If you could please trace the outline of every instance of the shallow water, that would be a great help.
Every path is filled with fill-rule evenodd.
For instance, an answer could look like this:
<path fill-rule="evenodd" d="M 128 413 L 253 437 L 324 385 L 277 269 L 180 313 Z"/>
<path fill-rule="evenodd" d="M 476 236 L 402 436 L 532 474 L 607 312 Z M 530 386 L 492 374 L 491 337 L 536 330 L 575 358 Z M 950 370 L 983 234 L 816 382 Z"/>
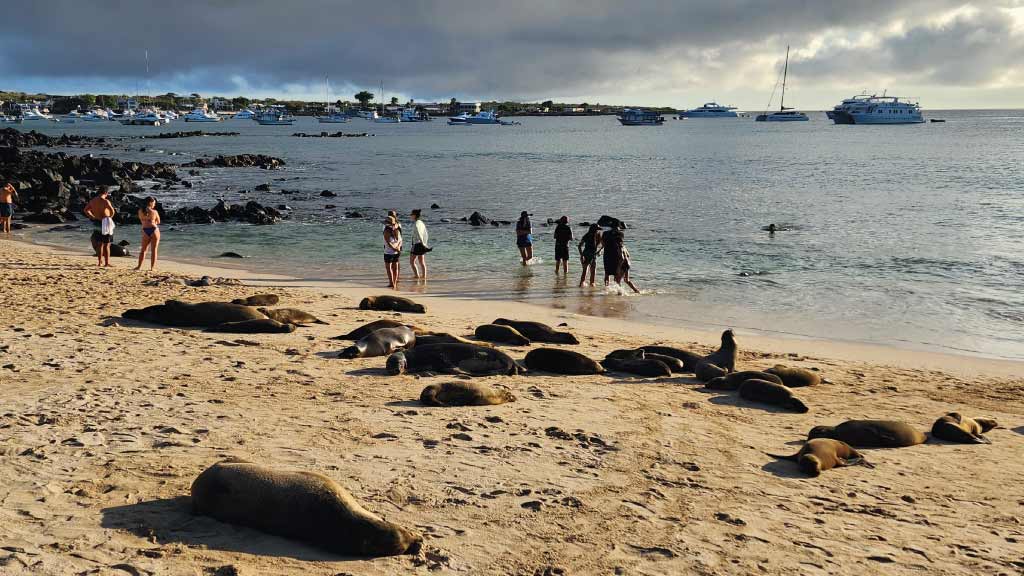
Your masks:
<path fill-rule="evenodd" d="M 240 265 L 300 276 L 384 284 L 380 220 L 385 209 L 423 208 L 435 250 L 427 257 L 432 277 L 424 292 L 547 303 L 581 313 L 708 327 L 728 327 L 818 338 L 840 339 L 1024 359 L 1024 146 L 1024 111 L 953 111 L 931 113 L 947 123 L 904 126 L 834 126 L 816 112 L 810 122 L 775 125 L 745 119 L 669 120 L 661 127 L 622 127 L 612 118 L 523 118 L 521 126 L 447 126 L 444 122 L 386 125 L 357 120 L 345 125 L 320 125 L 305 117 L 292 127 L 262 127 L 245 120 L 203 125 L 174 122 L 169 128 L 125 127 L 114 123 L 21 125 L 53 134 L 136 135 L 167 130 L 238 130 L 242 136 L 130 141 L 128 150 L 94 151 L 142 161 L 185 162 L 195 156 L 250 152 L 273 154 L 289 162 L 285 170 L 229 169 L 199 171 L 194 189 L 153 192 L 165 205 L 213 205 L 217 198 L 290 205 L 292 218 L 269 228 L 237 224 L 165 227 L 162 254 L 169 259 L 200 260 L 230 249 L 250 256 Z M 609 214 L 625 220 L 635 280 L 646 293 L 632 297 L 609 289 L 576 289 L 580 264 L 572 260 L 568 282 L 553 276 L 553 229 L 540 224 L 565 213 L 575 224 Z M 522 209 L 533 213 L 538 264 L 520 267 L 512 227 L 475 229 L 457 220 L 476 210 L 491 218 L 514 220 Z M 292 139 L 291 132 L 372 132 L 368 138 Z M 34 234 L 37 241 L 82 244 L 85 232 Z M 371 219 L 344 219 L 344 210 L 354 208 L 373 213 Z M 122 227 L 118 235 L 138 245 L 138 228 Z M 791 228 L 770 236 L 760 228 L 771 221 Z M 239 194 L 265 181 L 273 192 Z M 324 188 L 337 193 L 336 199 L 318 196 Z"/>

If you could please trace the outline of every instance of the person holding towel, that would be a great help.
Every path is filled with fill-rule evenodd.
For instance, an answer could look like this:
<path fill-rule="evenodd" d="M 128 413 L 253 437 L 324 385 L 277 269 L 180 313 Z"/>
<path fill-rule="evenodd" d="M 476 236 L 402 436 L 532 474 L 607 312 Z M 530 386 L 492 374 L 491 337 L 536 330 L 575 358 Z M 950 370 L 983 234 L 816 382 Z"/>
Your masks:
<path fill-rule="evenodd" d="M 98 259 L 98 266 L 105 267 L 110 267 L 110 250 L 113 239 L 115 225 L 113 219 L 116 212 L 109 198 L 109 190 L 107 186 L 101 186 L 96 197 L 92 198 L 83 209 L 83 214 L 93 221 L 95 229 L 91 237 L 91 242 Z"/>

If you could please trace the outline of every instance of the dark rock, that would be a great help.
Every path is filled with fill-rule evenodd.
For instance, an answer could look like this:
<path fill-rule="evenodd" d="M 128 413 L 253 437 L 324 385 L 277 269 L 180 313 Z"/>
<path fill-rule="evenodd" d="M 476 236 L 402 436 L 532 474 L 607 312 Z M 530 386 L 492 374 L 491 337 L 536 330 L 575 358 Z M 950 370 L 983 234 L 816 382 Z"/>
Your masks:
<path fill-rule="evenodd" d="M 434 203 L 429 207 L 432 209 L 439 209 L 441 208 L 438 204 Z"/>
<path fill-rule="evenodd" d="M 320 194 L 321 197 L 335 197 L 338 195 L 329 190 L 323 190 Z"/>
<path fill-rule="evenodd" d="M 265 169 L 275 169 L 285 165 L 284 160 L 271 156 L 256 154 L 242 154 L 240 155 L 228 155 L 230 156 L 219 155 L 213 158 L 201 158 L 189 163 L 181 164 L 184 167 L 206 168 L 211 167 L 225 167 L 229 168 L 242 167 L 259 167 Z"/>
<path fill-rule="evenodd" d="M 292 210 L 293 209 L 289 206 L 284 204 L 281 204 L 277 205 L 277 210 L 288 211 Z"/>
<path fill-rule="evenodd" d="M 329 210 L 337 208 L 336 207 L 336 206 L 332 204 L 328 204 L 324 206 L 324 208 Z"/>
<path fill-rule="evenodd" d="M 254 189 L 255 191 L 262 192 L 266 192 L 270 191 L 270 185 L 269 183 L 265 183 L 263 184 L 257 185 Z"/>
<path fill-rule="evenodd" d="M 361 213 L 357 211 L 350 211 L 345 213 L 345 217 L 348 218 L 364 218 L 365 216 Z"/>
<path fill-rule="evenodd" d="M 491 222 L 488 218 L 475 211 L 468 219 L 469 223 L 474 226 L 478 226 L 485 225 Z"/>
<path fill-rule="evenodd" d="M 617 218 L 605 215 L 602 215 L 599 219 L 597 223 L 600 226 L 606 228 L 612 228 L 625 229 L 627 228 L 626 224 Z"/>
<path fill-rule="evenodd" d="M 52 212 L 48 210 L 42 212 L 26 215 L 22 220 L 27 223 L 54 224 L 62 224 L 66 221 L 61 214 Z"/>
<path fill-rule="evenodd" d="M 244 256 L 234 252 L 224 252 L 217 256 L 219 258 L 244 258 Z"/>
<path fill-rule="evenodd" d="M 152 135 L 140 136 L 144 139 L 169 139 L 193 137 L 214 136 L 236 136 L 240 134 L 237 132 L 206 132 L 199 130 L 195 131 L 186 131 L 168 132 Z"/>

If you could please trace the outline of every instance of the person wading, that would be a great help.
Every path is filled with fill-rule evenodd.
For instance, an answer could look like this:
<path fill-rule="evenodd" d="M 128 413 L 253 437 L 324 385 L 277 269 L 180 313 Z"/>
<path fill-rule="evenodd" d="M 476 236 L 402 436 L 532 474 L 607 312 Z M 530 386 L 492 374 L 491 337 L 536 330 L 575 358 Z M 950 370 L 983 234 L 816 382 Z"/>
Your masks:
<path fill-rule="evenodd" d="M 517 246 L 521 255 L 523 267 L 533 258 L 533 248 L 532 225 L 527 211 L 523 211 L 516 225 L 516 229 Z"/>
<path fill-rule="evenodd" d="M 399 280 L 400 266 L 399 262 L 401 254 L 402 244 L 402 239 L 401 230 L 394 216 L 389 215 L 385 220 L 383 233 L 384 243 L 384 260 L 389 282 L 389 287 L 397 289 Z"/>
<path fill-rule="evenodd" d="M 429 247 L 429 238 L 427 228 L 421 217 L 421 209 L 414 209 L 411 213 L 411 217 L 414 221 L 413 234 L 414 243 L 410 255 L 410 262 L 415 278 L 421 278 L 425 280 L 427 276 L 427 271 L 425 261 L 425 255 L 433 249 Z"/>

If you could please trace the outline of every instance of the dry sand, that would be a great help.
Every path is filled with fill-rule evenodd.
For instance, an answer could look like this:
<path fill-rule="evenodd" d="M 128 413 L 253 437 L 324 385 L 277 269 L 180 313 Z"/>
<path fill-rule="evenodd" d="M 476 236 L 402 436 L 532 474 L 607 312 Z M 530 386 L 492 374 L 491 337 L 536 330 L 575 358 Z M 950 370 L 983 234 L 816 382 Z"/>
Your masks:
<path fill-rule="evenodd" d="M 0 569 L 1 574 L 350 574 L 449 573 L 482 574 L 1018 574 L 1024 571 L 1024 381 L 1020 363 L 812 341 L 788 341 L 739 334 L 742 370 L 780 363 L 819 368 L 831 383 L 798 392 L 812 408 L 810 414 L 790 414 L 738 400 L 732 393 L 707 393 L 691 378 L 559 377 L 539 374 L 481 379 L 513 390 L 519 401 L 492 407 L 424 408 L 415 401 L 424 385 L 451 377 L 385 376 L 382 358 L 347 361 L 330 357 L 348 343 L 329 339 L 373 319 L 399 316 L 355 310 L 360 297 L 382 290 L 341 286 L 307 286 L 289 279 L 215 270 L 275 289 L 230 285 L 194 288 L 154 280 L 168 275 L 127 271 L 135 262 L 117 258 L 114 271 L 96 269 L 91 258 L 0 239 Z M 421 555 L 364 560 L 337 557 L 302 544 L 189 514 L 188 487 L 200 471 L 228 454 L 278 467 L 320 471 L 338 480 L 370 509 L 426 536 Z M 997 418 L 1003 427 L 988 433 L 993 445 L 931 443 L 903 449 L 864 450 L 876 468 L 842 468 L 811 479 L 763 453 L 793 452 L 810 427 L 855 418 L 899 418 L 926 430 L 939 415 L 952 410 Z M 469 336 L 474 326 L 504 316 L 567 324 L 583 341 L 576 349 L 598 359 L 611 349 L 659 341 L 705 350 L 718 341 L 715 334 L 584 317 L 518 303 L 482 302 L 417 296 L 429 314 L 403 316 L 422 326 Z M 330 322 L 288 334 L 234 335 L 147 326 L 115 318 L 125 310 L 175 298 L 191 301 L 222 300 L 267 291 Z M 192 277 L 212 271 L 164 262 L 165 269 Z M 511 348 L 509 354 L 522 359 L 527 349 Z"/>

